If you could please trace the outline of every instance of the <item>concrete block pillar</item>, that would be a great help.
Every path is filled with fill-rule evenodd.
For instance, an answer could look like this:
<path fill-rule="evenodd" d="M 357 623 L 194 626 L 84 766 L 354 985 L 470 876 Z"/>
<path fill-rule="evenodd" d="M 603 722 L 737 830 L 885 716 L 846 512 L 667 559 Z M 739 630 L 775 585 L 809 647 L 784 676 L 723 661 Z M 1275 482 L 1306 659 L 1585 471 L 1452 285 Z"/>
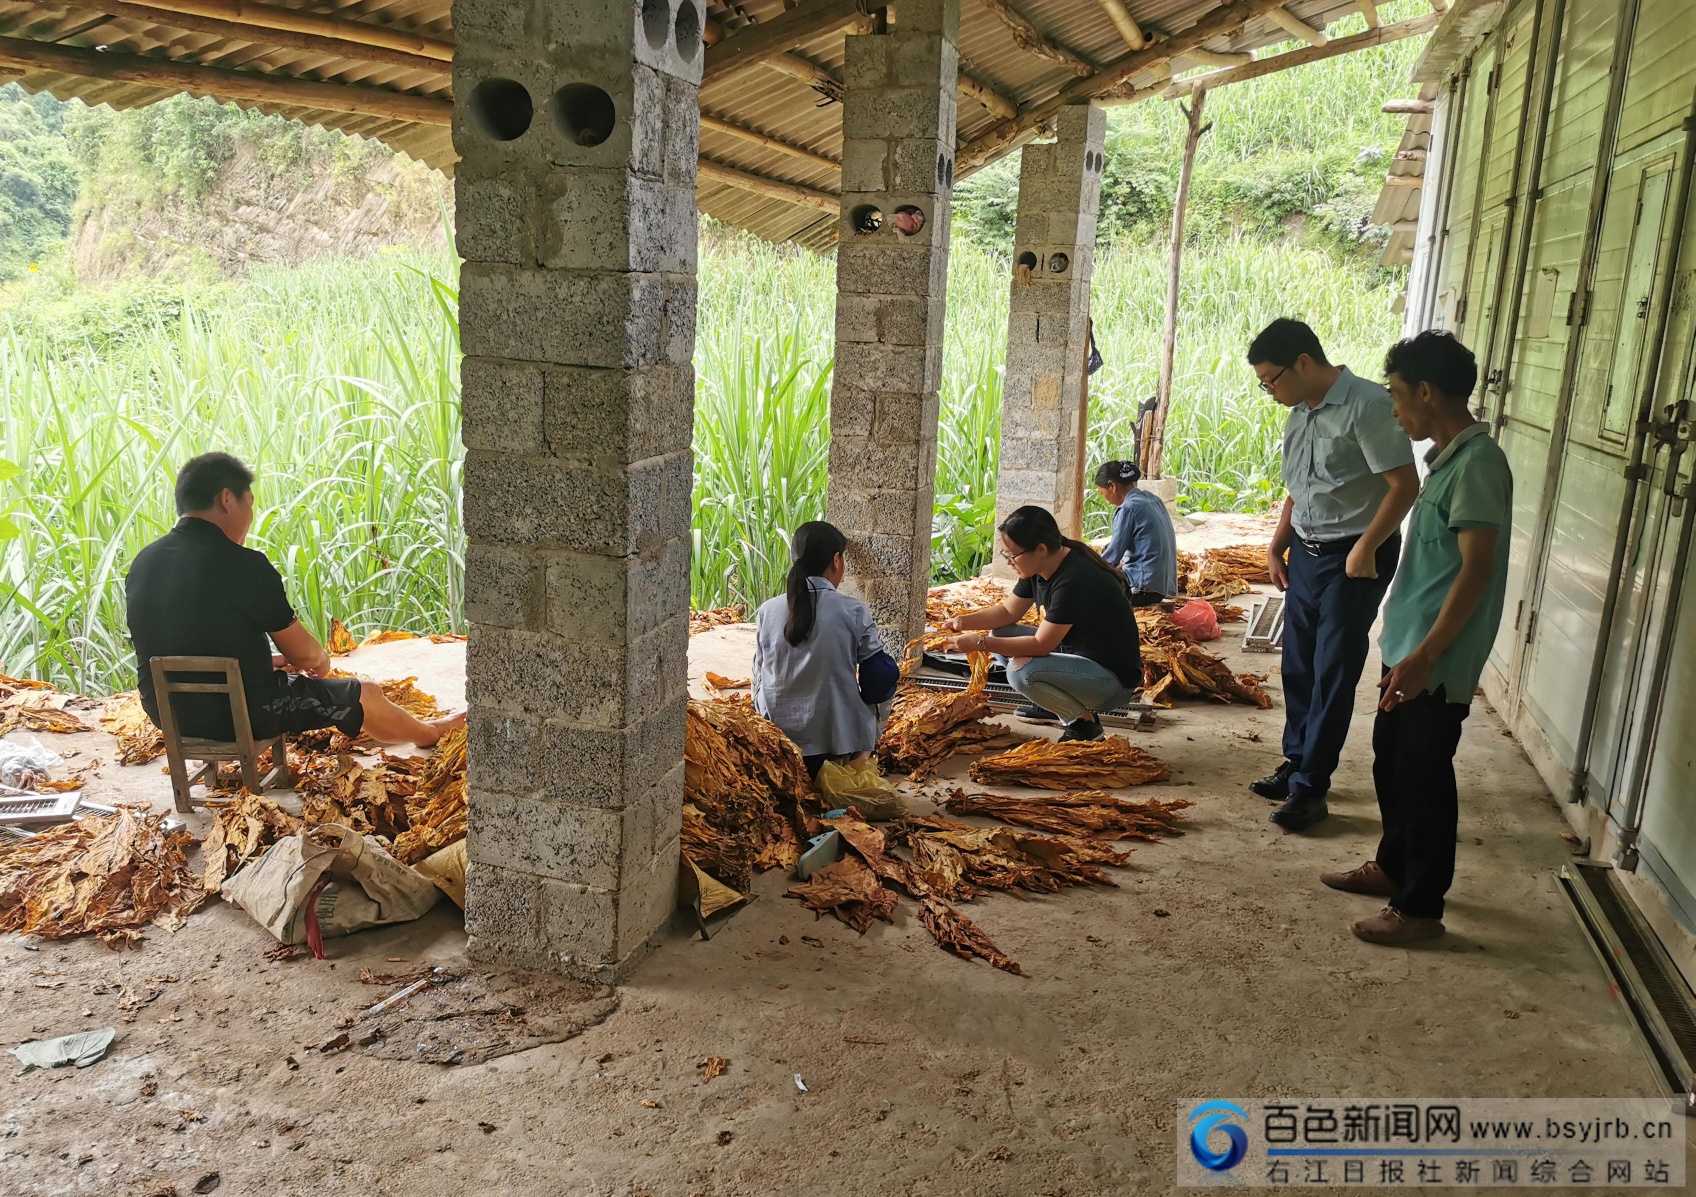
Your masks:
<path fill-rule="evenodd" d="M 695 167 L 698 154 L 701 0 L 455 0 L 454 138 L 460 157 L 456 175 L 463 403 L 470 742 L 467 929 L 474 959 L 614 980 L 637 959 L 674 907 L 682 792 L 687 633 L 696 249 Z"/>
<path fill-rule="evenodd" d="M 1092 105 L 1070 105 L 1059 111 L 1055 143 L 1027 145 L 1022 151 L 1004 387 L 999 476 L 996 512 L 997 523 L 1018 506 L 1033 504 L 1052 510 L 1063 531 L 1075 535 L 1082 515 L 1076 500 L 1079 446 L 1085 434 L 1080 400 L 1086 369 L 1090 285 L 1093 273 L 1106 114 Z"/>
<path fill-rule="evenodd" d="M 869 604 L 888 647 L 894 652 L 923 629 L 924 596 L 928 584 L 955 139 L 959 0 L 898 0 L 888 32 L 846 38 L 842 207 L 837 263 L 836 349 L 831 402 L 828 515 L 850 539 L 848 588 Z"/>

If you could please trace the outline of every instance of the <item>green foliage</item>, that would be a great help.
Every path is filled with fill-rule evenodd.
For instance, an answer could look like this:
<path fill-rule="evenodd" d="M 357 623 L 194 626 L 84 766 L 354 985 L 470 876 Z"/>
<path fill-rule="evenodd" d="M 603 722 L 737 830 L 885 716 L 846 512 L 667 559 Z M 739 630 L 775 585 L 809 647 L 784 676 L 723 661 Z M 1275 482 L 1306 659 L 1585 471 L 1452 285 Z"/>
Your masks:
<path fill-rule="evenodd" d="M 1409 71 L 1425 39 L 1408 39 L 1217 90 L 1208 96 L 1204 112 L 1212 127 L 1198 148 L 1187 221 L 1191 240 L 1228 238 L 1246 231 L 1298 230 L 1310 213 L 1320 218 L 1306 223 L 1305 233 L 1313 243 L 1374 252 L 1383 244 L 1364 219 L 1384 178 L 1383 158 L 1398 142 L 1405 120 L 1381 112 L 1383 101 L 1407 95 Z M 1153 100 L 1109 110 L 1098 234 L 1104 245 L 1166 236 L 1169 229 L 1186 126 L 1178 104 Z M 956 236 L 1002 252 L 1011 249 L 1016 209 L 1018 162 L 1016 154 L 962 181 L 955 194 Z M 1379 6 L 1385 23 L 1430 11 L 1424 0 L 1398 0 Z M 1329 26 L 1333 38 L 1361 31 L 1364 19 L 1356 14 Z M 1287 44 L 1262 51 L 1263 56 L 1294 48 Z"/>
<path fill-rule="evenodd" d="M 49 97 L 31 97 L 15 84 L 0 87 L 0 282 L 37 270 L 41 259 L 51 254 L 69 231 L 79 181 L 77 167 L 62 132 L 63 115 L 58 104 Z"/>

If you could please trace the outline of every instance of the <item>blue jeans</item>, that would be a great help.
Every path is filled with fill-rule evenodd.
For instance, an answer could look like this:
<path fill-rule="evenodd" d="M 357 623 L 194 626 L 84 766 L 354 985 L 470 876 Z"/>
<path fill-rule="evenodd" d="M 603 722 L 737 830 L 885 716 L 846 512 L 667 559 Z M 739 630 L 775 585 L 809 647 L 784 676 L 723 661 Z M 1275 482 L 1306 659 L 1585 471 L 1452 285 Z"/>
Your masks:
<path fill-rule="evenodd" d="M 1111 670 L 1091 659 L 1076 654 L 1052 653 L 1045 656 L 1029 658 L 1023 668 L 1013 669 L 1004 655 L 997 658 L 1007 665 L 1008 684 L 1025 698 L 1050 711 L 1068 723 L 1092 717 L 1102 711 L 1114 709 L 1129 699 L 1133 693 Z M 991 634 L 998 637 L 1033 636 L 1036 630 L 1027 625 L 1000 628 Z"/>
<path fill-rule="evenodd" d="M 1290 779 L 1291 793 L 1327 794 L 1352 718 L 1356 691 L 1370 647 L 1370 630 L 1395 572 L 1402 538 L 1395 534 L 1376 551 L 1377 579 L 1354 579 L 1346 576 L 1347 548 L 1327 546 L 1328 551 L 1313 556 L 1298 538 L 1289 551 L 1282 663 L 1286 715 L 1283 754 L 1297 766 Z"/>

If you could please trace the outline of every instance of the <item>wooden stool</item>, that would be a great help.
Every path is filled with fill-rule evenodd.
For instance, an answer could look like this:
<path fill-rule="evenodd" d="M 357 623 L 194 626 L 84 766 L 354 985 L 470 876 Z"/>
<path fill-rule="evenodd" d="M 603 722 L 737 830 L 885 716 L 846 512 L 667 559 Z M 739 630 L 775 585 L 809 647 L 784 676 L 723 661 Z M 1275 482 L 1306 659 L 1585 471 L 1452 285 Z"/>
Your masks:
<path fill-rule="evenodd" d="M 274 783 L 290 789 L 294 785 L 287 761 L 285 735 L 266 741 L 254 742 L 238 660 L 226 657 L 168 656 L 150 658 L 151 668 L 176 810 L 185 813 L 193 810 L 192 788 L 215 777 L 218 762 L 239 761 L 244 786 L 256 795 Z M 227 742 L 179 735 L 172 701 L 173 695 L 191 693 L 228 695 L 235 740 Z M 223 682 L 189 682 L 172 680 L 172 674 L 223 674 Z M 259 773 L 259 758 L 268 747 L 271 751 L 273 767 L 262 779 Z M 187 768 L 188 759 L 202 764 L 191 777 Z"/>

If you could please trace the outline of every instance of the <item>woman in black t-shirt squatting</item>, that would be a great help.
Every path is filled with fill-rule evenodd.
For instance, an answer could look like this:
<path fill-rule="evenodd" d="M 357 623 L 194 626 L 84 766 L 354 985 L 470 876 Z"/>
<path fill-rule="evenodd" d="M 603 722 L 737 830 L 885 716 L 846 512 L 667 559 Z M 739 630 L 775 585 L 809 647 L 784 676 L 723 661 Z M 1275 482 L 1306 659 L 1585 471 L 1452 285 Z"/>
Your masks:
<path fill-rule="evenodd" d="M 1096 715 L 1125 703 L 1142 681 L 1138 628 L 1124 577 L 1086 544 L 1062 536 L 1052 513 L 1034 505 L 1014 510 L 998 528 L 1002 556 L 1019 577 L 1010 595 L 998 604 L 947 620 L 946 629 L 961 634 L 950 641 L 954 652 L 989 651 L 1005 660 L 1009 685 L 1042 711 L 1020 713 L 1040 716 L 1050 711 L 1066 723 L 1061 742 L 1099 739 L 1104 734 Z M 1035 602 L 1043 619 L 1035 629 L 1017 623 Z"/>

